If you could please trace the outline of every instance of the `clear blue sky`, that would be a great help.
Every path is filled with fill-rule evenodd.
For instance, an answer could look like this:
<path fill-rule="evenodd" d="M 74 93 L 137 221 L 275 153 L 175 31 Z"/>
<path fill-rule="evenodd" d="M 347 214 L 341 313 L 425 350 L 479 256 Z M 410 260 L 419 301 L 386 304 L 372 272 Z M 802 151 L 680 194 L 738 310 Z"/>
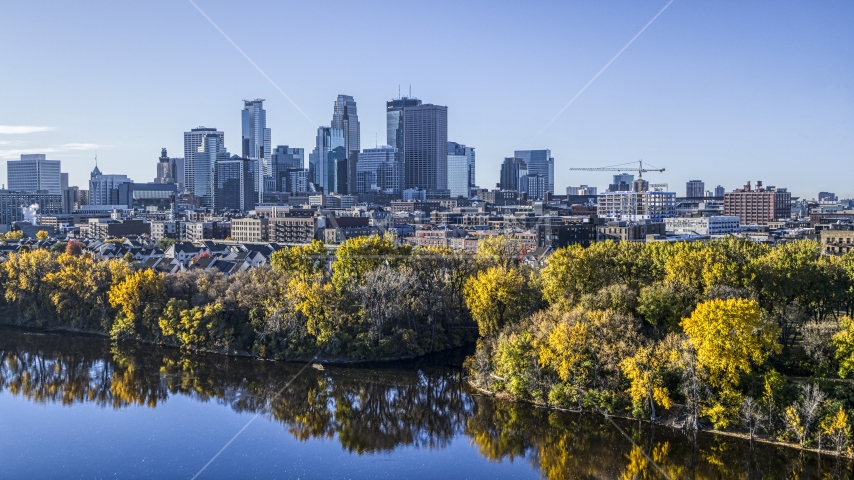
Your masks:
<path fill-rule="evenodd" d="M 729 190 L 751 179 L 787 188 L 808 199 L 825 189 L 854 198 L 854 1 L 757 2 L 676 0 L 541 136 L 536 133 L 665 5 L 667 0 L 514 2 L 506 1 L 357 2 L 347 1 L 290 2 L 197 0 L 197 4 L 319 125 L 329 124 L 336 94 L 352 94 L 358 103 L 363 148 L 385 140 L 385 101 L 397 96 L 398 86 L 424 101 L 449 106 L 449 139 L 477 148 L 477 182 L 482 186 L 495 185 L 501 160 L 517 149 L 552 149 L 558 194 L 571 184 L 608 185 L 609 172 L 568 172 L 570 166 L 604 166 L 641 159 L 668 171 L 647 176 L 681 193 L 687 180 L 701 178 L 709 189 L 720 183 Z M 264 97 L 274 143 L 312 149 L 316 129 L 185 0 L 134 2 L 3 1 L 0 35 L 0 158 L 17 158 L 21 152 L 44 152 L 61 161 L 73 184 L 85 185 L 96 151 L 104 173 L 125 173 L 139 183 L 154 179 L 161 146 L 175 156 L 182 155 L 182 132 L 200 125 L 223 129 L 228 149 L 239 154 L 241 99 Z M 14 126 L 45 127 L 46 131 L 17 134 Z M 5 162 L 0 162 L 0 177 L 5 184 Z"/>

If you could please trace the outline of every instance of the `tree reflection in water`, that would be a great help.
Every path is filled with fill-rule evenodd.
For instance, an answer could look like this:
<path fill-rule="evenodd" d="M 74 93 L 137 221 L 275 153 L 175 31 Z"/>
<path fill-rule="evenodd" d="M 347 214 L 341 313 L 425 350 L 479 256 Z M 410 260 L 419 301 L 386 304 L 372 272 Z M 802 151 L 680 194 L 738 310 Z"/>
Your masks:
<path fill-rule="evenodd" d="M 213 401 L 239 412 L 264 414 L 269 420 L 281 423 L 292 436 L 304 442 L 313 439 L 336 439 L 345 450 L 359 454 L 395 451 L 397 447 L 412 446 L 441 451 L 454 439 L 467 437 L 483 456 L 492 461 L 527 461 L 547 479 L 582 478 L 661 479 L 661 475 L 649 462 L 650 458 L 671 478 L 848 478 L 851 467 L 849 461 L 803 453 L 792 449 L 760 444 L 751 449 L 746 441 L 700 433 L 696 441 L 671 430 L 638 422 L 618 421 L 636 445 L 622 436 L 608 420 L 596 415 L 583 415 L 540 409 L 524 404 L 507 403 L 469 392 L 460 378 L 459 370 L 427 367 L 392 368 L 328 367 L 324 370 L 306 369 L 279 396 L 275 395 L 302 366 L 211 355 L 184 355 L 177 350 L 123 343 L 114 344 L 95 338 L 33 334 L 10 330 L 0 331 L 0 390 L 39 403 L 71 404 L 86 402 L 116 409 L 138 406 L 154 407 L 178 394 L 203 402 Z"/>

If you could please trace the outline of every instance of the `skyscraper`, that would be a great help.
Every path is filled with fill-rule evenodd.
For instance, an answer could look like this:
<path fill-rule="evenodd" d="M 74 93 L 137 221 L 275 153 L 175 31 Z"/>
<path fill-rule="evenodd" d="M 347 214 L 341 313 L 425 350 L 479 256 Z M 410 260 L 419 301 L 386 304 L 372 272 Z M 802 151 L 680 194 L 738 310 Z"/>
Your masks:
<path fill-rule="evenodd" d="M 204 137 L 202 143 L 198 149 L 194 154 L 194 182 L 192 192 L 199 200 L 202 207 L 214 207 L 216 165 L 219 160 L 229 160 L 230 157 L 224 146 L 220 141 L 220 136 L 215 133 L 210 133 Z"/>
<path fill-rule="evenodd" d="M 266 111 L 263 107 L 264 99 L 257 98 L 253 100 L 244 100 L 244 107 L 242 111 L 242 157 L 259 160 L 259 171 L 255 176 L 256 190 L 261 201 L 264 189 L 264 177 L 272 175 L 271 168 L 271 130 L 266 127 Z"/>
<path fill-rule="evenodd" d="M 60 160 L 46 160 L 45 154 L 21 154 L 20 161 L 13 160 L 7 161 L 7 181 L 9 190 L 34 192 L 45 189 L 50 195 L 62 195 L 62 180 Z"/>
<path fill-rule="evenodd" d="M 405 168 L 405 189 L 415 188 L 426 191 L 428 196 L 439 197 L 444 197 L 448 195 L 447 186 L 447 107 L 430 104 L 422 104 L 414 106 L 407 106 L 402 108 L 403 140 L 403 156 Z"/>
<path fill-rule="evenodd" d="M 119 186 L 125 183 L 130 183 L 134 182 L 125 175 L 115 174 L 102 174 L 96 166 L 90 176 L 89 187 L 89 205 L 119 205 L 118 194 Z"/>
<path fill-rule="evenodd" d="M 387 145 L 397 148 L 399 152 L 404 152 L 404 133 L 403 112 L 404 108 L 417 106 L 423 103 L 419 99 L 403 97 L 403 98 L 393 100 L 387 102 Z"/>
<path fill-rule="evenodd" d="M 220 145 L 224 145 L 224 133 L 219 131 L 215 128 L 208 128 L 201 126 L 184 133 L 184 173 L 183 178 L 184 189 L 189 192 L 193 193 L 195 189 L 195 155 L 201 146 L 206 135 L 211 134 L 218 136 Z M 179 184 L 182 179 L 179 178 Z"/>
<path fill-rule="evenodd" d="M 230 210 L 246 211 L 255 208 L 255 181 L 254 177 L 256 168 L 255 163 L 259 160 L 251 160 L 235 155 L 228 159 L 221 159 L 216 162 L 215 176 L 214 207 L 215 211 Z"/>
<path fill-rule="evenodd" d="M 289 192 L 292 190 L 289 186 L 288 180 L 290 172 L 304 169 L 304 148 L 291 148 L 286 145 L 279 145 L 273 151 L 271 157 L 271 174 L 274 178 L 277 192 Z"/>
<path fill-rule="evenodd" d="M 686 184 L 686 197 L 703 197 L 705 192 L 704 182 L 700 180 L 689 180 Z"/>
<path fill-rule="evenodd" d="M 467 188 L 468 192 L 464 195 L 468 197 L 476 186 L 475 179 L 475 152 L 473 147 L 468 147 L 464 145 L 453 142 L 448 142 L 448 155 L 449 171 L 448 175 L 449 189 L 453 190 L 450 183 L 459 181 L 453 178 L 452 179 L 451 166 L 451 155 L 461 155 L 466 157 L 467 165 Z M 454 174 L 454 175 L 458 175 L 459 171 L 458 167 Z M 455 196 L 452 190 L 451 195 Z M 454 188 L 458 188 L 457 184 Z"/>
<path fill-rule="evenodd" d="M 514 151 L 514 157 L 523 159 L 527 165 L 529 175 L 539 175 L 546 178 L 547 192 L 554 194 L 554 158 L 552 158 L 550 150 L 527 150 L 525 151 Z"/>
<path fill-rule="evenodd" d="M 527 193 L 527 177 L 529 173 L 526 162 L 522 158 L 508 157 L 504 161 L 501 167 L 499 186 L 501 190 L 513 190 Z"/>
<path fill-rule="evenodd" d="M 168 157 L 166 148 L 162 148 L 161 155 L 158 160 L 157 172 L 157 176 L 154 180 L 154 183 L 166 184 L 175 183 L 179 183 L 177 170 L 178 170 L 177 159 Z"/>
<path fill-rule="evenodd" d="M 725 187 L 719 185 L 715 187 L 714 194 L 715 197 L 724 197 L 725 193 Z"/>
<path fill-rule="evenodd" d="M 403 192 L 404 169 L 402 155 L 395 147 L 385 145 L 370 149 L 365 149 L 359 155 L 359 160 L 357 166 L 357 174 L 356 193 L 365 193 L 374 192 L 399 195 Z"/>
<path fill-rule="evenodd" d="M 360 150 L 360 124 L 358 118 L 356 103 L 352 96 L 346 95 L 338 95 L 334 105 L 333 115 L 330 127 L 342 130 L 344 139 L 344 148 L 347 156 L 346 173 L 343 183 L 339 181 L 345 188 L 337 193 L 347 194 L 351 194 L 355 193 L 356 178 L 358 157 Z"/>
<path fill-rule="evenodd" d="M 329 127 L 318 127 L 315 150 L 310 157 L 313 162 L 314 184 L 322 189 L 324 193 L 340 193 L 339 188 L 343 186 L 346 179 L 339 179 L 339 173 L 343 173 L 346 178 L 347 155 L 344 145 L 344 135 L 341 129 Z M 343 162 L 343 166 L 338 164 Z"/>

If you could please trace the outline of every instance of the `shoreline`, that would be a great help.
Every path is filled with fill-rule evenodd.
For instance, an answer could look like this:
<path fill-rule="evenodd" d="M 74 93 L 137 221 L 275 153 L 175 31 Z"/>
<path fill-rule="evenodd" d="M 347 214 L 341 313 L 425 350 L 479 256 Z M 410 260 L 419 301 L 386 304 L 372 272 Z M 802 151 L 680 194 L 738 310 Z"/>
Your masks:
<path fill-rule="evenodd" d="M 630 421 L 640 421 L 652 426 L 666 427 L 671 430 L 681 432 L 687 436 L 691 432 L 670 423 L 653 421 L 646 419 L 610 414 L 606 415 L 592 410 L 579 410 L 557 407 L 524 399 L 512 397 L 510 394 L 502 395 L 475 385 L 467 380 L 467 384 L 481 394 L 492 397 L 496 401 L 510 403 L 525 403 L 540 409 L 559 411 L 580 414 L 590 414 Z M 752 442 L 762 443 L 770 445 L 785 447 L 804 452 L 810 452 L 820 455 L 838 458 L 854 459 L 854 452 L 848 453 L 842 451 L 838 456 L 833 449 L 821 449 L 806 447 L 765 437 L 754 435 Z M 725 431 L 712 428 L 697 429 L 696 433 L 703 433 L 738 438 L 747 442 L 751 442 L 748 433 Z"/>

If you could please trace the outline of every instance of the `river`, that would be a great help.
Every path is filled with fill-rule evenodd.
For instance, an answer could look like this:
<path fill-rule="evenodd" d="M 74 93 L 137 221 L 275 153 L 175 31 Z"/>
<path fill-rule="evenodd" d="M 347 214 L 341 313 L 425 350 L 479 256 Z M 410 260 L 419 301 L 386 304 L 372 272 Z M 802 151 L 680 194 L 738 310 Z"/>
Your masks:
<path fill-rule="evenodd" d="M 767 444 L 751 445 L 744 440 L 701 432 L 695 439 L 673 430 L 628 420 L 609 420 L 598 415 L 551 411 L 523 404 L 505 402 L 472 392 L 461 379 L 458 354 L 392 365 L 352 366 L 310 366 L 213 355 L 185 354 L 178 350 L 127 343 L 112 343 L 103 338 L 0 329 L 0 478 L 200 478 L 398 479 L 407 478 L 480 479 L 647 478 L 849 478 L 853 467 L 849 460 Z"/>

